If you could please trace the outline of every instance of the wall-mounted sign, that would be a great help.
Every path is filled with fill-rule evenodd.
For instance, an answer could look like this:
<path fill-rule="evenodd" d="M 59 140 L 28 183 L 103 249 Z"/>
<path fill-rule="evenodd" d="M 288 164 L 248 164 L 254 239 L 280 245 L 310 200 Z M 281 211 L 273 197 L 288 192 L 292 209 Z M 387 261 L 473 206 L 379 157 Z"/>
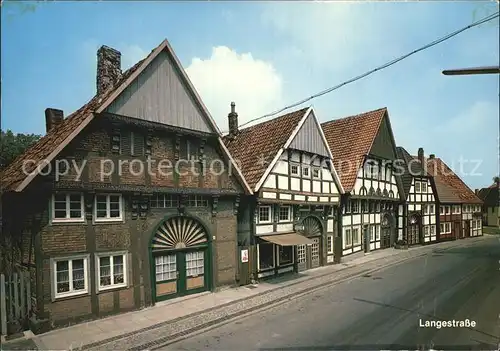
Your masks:
<path fill-rule="evenodd" d="M 243 263 L 247 263 L 248 261 L 248 249 L 243 249 L 245 250 L 241 250 L 241 262 Z"/>

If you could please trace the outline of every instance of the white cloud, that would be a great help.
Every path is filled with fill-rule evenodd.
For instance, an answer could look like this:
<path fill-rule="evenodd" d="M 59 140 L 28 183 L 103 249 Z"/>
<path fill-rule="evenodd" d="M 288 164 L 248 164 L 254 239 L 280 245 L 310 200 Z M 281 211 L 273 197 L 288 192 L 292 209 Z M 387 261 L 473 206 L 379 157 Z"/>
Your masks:
<path fill-rule="evenodd" d="M 271 112 L 282 106 L 282 79 L 271 64 L 253 57 L 251 53 L 240 54 L 224 46 L 214 47 L 210 57 L 205 59 L 199 58 L 193 58 L 191 64 L 185 69 L 208 109 L 222 131 L 227 131 L 227 115 L 230 111 L 230 103 L 234 100 L 239 117 L 239 125 L 243 123 Z"/>
<path fill-rule="evenodd" d="M 135 64 L 139 61 L 145 58 L 149 54 L 144 50 L 136 45 L 124 45 L 120 47 L 122 62 L 122 70 L 124 71 L 129 68 Z"/>

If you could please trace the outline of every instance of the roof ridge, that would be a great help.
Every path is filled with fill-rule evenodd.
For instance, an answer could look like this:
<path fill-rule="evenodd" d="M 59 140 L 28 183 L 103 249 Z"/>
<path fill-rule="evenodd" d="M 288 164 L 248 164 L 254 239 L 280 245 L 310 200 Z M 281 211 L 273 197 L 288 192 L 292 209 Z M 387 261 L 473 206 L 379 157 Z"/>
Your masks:
<path fill-rule="evenodd" d="M 334 119 L 321 123 L 322 126 L 325 125 L 332 123 L 334 123 L 347 120 L 350 119 L 354 119 L 363 117 L 367 117 L 364 115 L 372 114 L 381 111 L 385 110 L 386 111 L 388 110 L 387 107 L 383 107 L 377 109 L 359 113 L 354 115 L 351 115 Z"/>
<path fill-rule="evenodd" d="M 304 107 L 284 114 L 273 118 L 268 120 L 263 121 L 254 125 L 253 125 L 243 128 L 239 130 L 240 133 L 243 132 L 250 130 L 250 129 L 258 126 L 262 126 L 268 123 L 277 121 L 279 119 L 286 117 L 290 117 L 291 115 L 303 110 L 305 111 L 309 109 L 311 107 Z"/>

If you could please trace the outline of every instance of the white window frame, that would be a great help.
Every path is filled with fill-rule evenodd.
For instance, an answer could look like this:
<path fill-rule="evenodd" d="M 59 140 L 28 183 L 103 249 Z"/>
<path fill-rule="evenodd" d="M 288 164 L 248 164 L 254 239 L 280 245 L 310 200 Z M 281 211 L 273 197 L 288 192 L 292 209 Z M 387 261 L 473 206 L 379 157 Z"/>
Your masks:
<path fill-rule="evenodd" d="M 422 181 L 421 184 L 421 192 L 423 193 L 427 193 L 427 189 L 428 185 L 426 181 Z"/>
<path fill-rule="evenodd" d="M 291 164 L 290 167 L 290 174 L 293 175 L 299 175 L 300 173 L 300 166 L 296 164 Z M 293 171 L 293 167 L 296 167 L 296 172 Z"/>
<path fill-rule="evenodd" d="M 451 233 L 451 224 L 452 223 L 448 222 L 443 223 L 445 224 L 445 233 Z"/>
<path fill-rule="evenodd" d="M 428 205 L 424 205 L 426 204 L 422 205 L 423 209 L 423 213 L 426 214 L 430 213 L 429 212 L 429 210 Z"/>
<path fill-rule="evenodd" d="M 85 213 L 84 198 L 83 194 L 79 193 L 73 193 L 69 192 L 64 194 L 66 197 L 66 218 L 55 218 L 55 196 L 58 194 L 53 194 L 51 200 L 51 211 L 52 209 L 51 218 L 51 223 L 80 223 L 85 221 Z M 71 195 L 80 195 L 81 207 L 81 216 L 77 218 L 73 218 L 69 217 L 70 213 L 70 199 L 69 199 Z"/>
<path fill-rule="evenodd" d="M 127 287 L 128 285 L 128 253 L 125 251 L 120 251 L 117 252 L 96 253 L 95 258 L 96 266 L 97 291 L 103 291 L 120 288 Z M 101 282 L 100 280 L 101 276 L 100 265 L 100 258 L 110 257 L 110 265 L 111 285 L 107 286 L 101 286 Z M 123 262 L 123 268 L 124 282 L 117 284 L 113 284 L 114 276 L 113 272 L 114 266 L 113 262 L 114 256 L 122 256 Z"/>
<path fill-rule="evenodd" d="M 476 220 L 472 220 L 472 229 L 477 229 L 477 227 Z"/>
<path fill-rule="evenodd" d="M 440 206 L 440 215 L 444 215 L 444 206 Z"/>
<path fill-rule="evenodd" d="M 105 194 L 104 194 L 99 193 L 94 196 L 94 222 L 119 222 L 123 221 L 124 215 L 123 211 L 124 213 L 123 199 L 122 194 L 113 193 Z M 98 196 L 106 196 L 106 217 L 104 218 L 98 218 L 97 215 L 97 200 Z M 110 217 L 110 196 L 118 196 L 119 198 L 119 208 L 120 216 L 118 217 Z"/>
<path fill-rule="evenodd" d="M 272 210 L 272 206 L 270 205 L 259 205 L 258 210 L 258 224 L 266 224 L 271 223 L 273 222 L 272 215 L 273 215 Z M 261 208 L 267 208 L 268 210 L 269 215 L 269 219 L 266 221 L 261 220 L 261 211 L 260 213 Z"/>
<path fill-rule="evenodd" d="M 429 232 L 429 226 L 427 225 L 425 226 L 424 227 L 424 236 L 428 236 L 430 235 Z"/>
<path fill-rule="evenodd" d="M 353 246 L 356 246 L 360 244 L 361 240 L 360 236 L 361 234 L 361 228 L 359 227 L 353 227 L 352 230 L 352 240 Z M 354 237 L 355 229 L 357 232 L 357 239 L 355 243 L 354 241 Z"/>
<path fill-rule="evenodd" d="M 272 251 L 273 255 L 273 263 L 272 267 L 268 267 L 264 269 L 268 270 L 275 269 L 276 267 L 276 251 L 275 247 L 278 246 L 271 243 L 263 243 L 257 245 L 257 270 L 259 271 L 261 270 L 260 263 L 260 246 L 263 245 L 272 245 L 273 249 Z"/>
<path fill-rule="evenodd" d="M 421 191 L 421 185 L 420 181 L 415 181 L 414 183 L 414 187 L 415 193 L 420 193 Z"/>
<path fill-rule="evenodd" d="M 430 234 L 431 236 L 435 235 L 435 225 L 431 225 L 430 228 Z"/>
<path fill-rule="evenodd" d="M 292 207 L 288 205 L 284 205 L 279 207 L 278 218 L 278 222 L 284 223 L 285 222 L 291 222 L 293 217 L 292 212 Z M 288 217 L 286 220 L 282 220 L 281 217 L 281 210 L 286 208 L 287 210 L 288 208 Z"/>
<path fill-rule="evenodd" d="M 84 255 L 80 255 L 60 257 L 55 257 L 50 259 L 50 270 L 52 291 L 51 295 L 53 301 L 57 299 L 87 294 L 89 293 L 90 280 L 89 277 L 89 253 Z M 57 293 L 57 263 L 62 261 L 68 261 L 68 275 L 70 291 L 69 292 Z M 84 290 L 73 291 L 73 273 L 72 264 L 74 260 L 83 260 L 84 276 Z"/>
<path fill-rule="evenodd" d="M 433 204 L 432 204 L 428 206 L 430 206 L 429 212 L 431 213 L 429 214 L 435 214 L 435 208 Z"/>
<path fill-rule="evenodd" d="M 350 248 L 353 246 L 352 239 L 352 228 L 350 227 L 346 228 L 344 228 L 344 236 L 345 240 L 344 247 L 346 248 Z M 349 242 L 348 238 L 350 238 L 350 243 L 347 242 Z"/>
<path fill-rule="evenodd" d="M 445 214 L 450 214 L 451 212 L 450 206 L 445 206 Z"/>
<path fill-rule="evenodd" d="M 310 167 L 308 166 L 302 165 L 302 177 L 309 178 L 311 177 Z M 305 174 L 306 173 L 308 174 Z"/>
<path fill-rule="evenodd" d="M 334 252 L 334 236 L 332 235 L 328 235 L 327 238 L 327 254 L 333 254 Z M 330 239 L 330 243 L 329 241 Z"/>

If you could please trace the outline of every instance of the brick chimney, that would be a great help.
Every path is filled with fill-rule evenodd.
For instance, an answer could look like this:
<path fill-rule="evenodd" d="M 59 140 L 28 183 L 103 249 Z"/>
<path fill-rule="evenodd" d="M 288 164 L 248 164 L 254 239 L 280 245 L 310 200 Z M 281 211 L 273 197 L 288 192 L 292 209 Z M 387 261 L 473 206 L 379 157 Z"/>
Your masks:
<path fill-rule="evenodd" d="M 112 86 L 116 84 L 121 77 L 122 73 L 121 68 L 121 53 L 114 49 L 107 46 L 101 46 L 97 52 L 97 77 L 96 82 L 98 95 L 102 93 Z"/>
<path fill-rule="evenodd" d="M 238 127 L 238 115 L 235 110 L 235 102 L 231 102 L 231 111 L 228 115 L 229 135 L 230 138 L 234 138 L 239 132 Z"/>
<path fill-rule="evenodd" d="M 48 133 L 53 129 L 62 123 L 64 119 L 64 113 L 62 110 L 51 108 L 47 108 L 45 111 L 46 128 L 46 132 Z"/>
<path fill-rule="evenodd" d="M 430 154 L 429 157 L 430 159 L 434 159 L 435 158 L 435 154 Z"/>
<path fill-rule="evenodd" d="M 418 160 L 420 161 L 421 165 L 424 165 L 424 150 L 423 148 L 419 148 L 418 151 Z"/>
<path fill-rule="evenodd" d="M 475 189 L 474 191 L 477 196 L 479 193 L 479 189 Z"/>

